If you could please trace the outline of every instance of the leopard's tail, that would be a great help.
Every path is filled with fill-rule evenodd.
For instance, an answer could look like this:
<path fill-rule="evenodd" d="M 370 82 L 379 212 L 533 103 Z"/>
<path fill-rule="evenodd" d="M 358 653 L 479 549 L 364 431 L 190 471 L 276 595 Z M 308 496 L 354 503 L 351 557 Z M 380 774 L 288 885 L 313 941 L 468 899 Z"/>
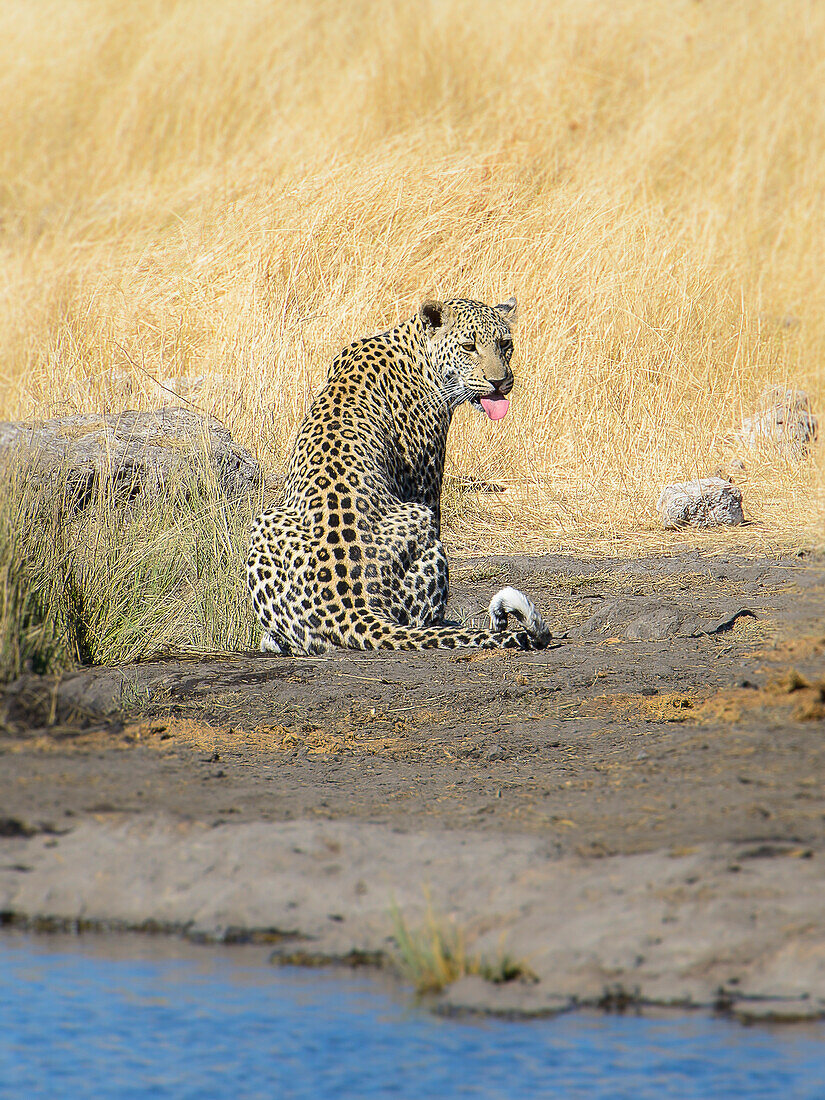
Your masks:
<path fill-rule="evenodd" d="M 523 592 L 507 586 L 496 594 L 489 605 L 490 630 L 456 628 L 448 626 L 408 627 L 388 622 L 368 613 L 355 623 L 344 644 L 350 647 L 369 649 L 411 650 L 469 648 L 500 648 L 534 650 L 546 648 L 552 639 L 552 634 L 532 601 Z M 509 629 L 508 621 L 511 615 L 520 625 L 515 629 Z"/>

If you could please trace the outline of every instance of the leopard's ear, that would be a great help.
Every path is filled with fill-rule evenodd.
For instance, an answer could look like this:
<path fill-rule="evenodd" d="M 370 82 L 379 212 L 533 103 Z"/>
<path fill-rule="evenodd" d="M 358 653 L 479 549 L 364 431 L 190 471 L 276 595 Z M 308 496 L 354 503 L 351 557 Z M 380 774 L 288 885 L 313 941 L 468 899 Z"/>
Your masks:
<path fill-rule="evenodd" d="M 511 326 L 515 323 L 517 316 L 517 301 L 515 296 L 511 296 L 506 302 L 496 305 L 495 308 Z"/>
<path fill-rule="evenodd" d="M 448 303 L 434 300 L 427 300 L 419 307 L 419 313 L 428 336 L 433 337 L 448 330 L 451 326 L 454 319 L 452 310 Z"/>

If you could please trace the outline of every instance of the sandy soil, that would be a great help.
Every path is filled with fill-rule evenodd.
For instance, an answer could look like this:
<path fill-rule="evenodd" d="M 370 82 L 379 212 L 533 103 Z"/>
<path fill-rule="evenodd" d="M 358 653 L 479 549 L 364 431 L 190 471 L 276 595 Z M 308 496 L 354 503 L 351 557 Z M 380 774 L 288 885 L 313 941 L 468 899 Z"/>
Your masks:
<path fill-rule="evenodd" d="M 283 890 L 230 917 L 214 911 L 205 921 L 217 936 L 228 927 L 279 928 L 312 939 L 314 956 L 386 951 L 390 896 L 402 896 L 411 915 L 422 908 L 424 887 L 482 936 L 506 931 L 508 948 L 539 955 L 539 984 L 514 991 L 459 982 L 445 1004 L 547 1011 L 555 1002 L 637 994 L 647 1000 L 768 1005 L 762 1014 L 815 1015 L 825 1004 L 825 906 L 821 867 L 825 847 L 825 560 L 802 558 L 752 560 L 691 552 L 634 561 L 540 557 L 465 559 L 454 570 L 451 608 L 456 618 L 479 617 L 496 587 L 512 582 L 534 596 L 557 635 L 555 646 L 541 653 L 351 654 L 300 660 L 248 655 L 199 659 L 173 657 L 121 668 L 84 670 L 55 682 L 27 676 L 6 690 L 0 738 L 0 905 L 10 922 L 52 917 L 196 927 L 196 904 L 183 889 L 172 918 L 157 898 L 157 876 L 169 881 L 156 850 L 175 850 L 177 873 L 193 858 L 208 894 L 277 873 L 241 853 L 257 844 L 281 850 L 294 830 L 337 847 L 332 888 L 320 866 L 296 911 L 283 909 Z M 381 890 L 370 889 L 369 919 L 355 905 L 357 883 L 376 880 L 369 861 L 380 868 Z M 147 836 L 155 837 L 151 868 L 135 855 Z M 119 884 L 97 896 L 93 875 Z M 422 852 L 455 853 L 436 867 Z M 212 866 L 197 862 L 208 835 Z M 347 918 L 326 929 L 329 908 Z M 794 965 L 776 962 L 780 950 L 791 951 Z M 611 925 L 619 923 L 623 934 L 609 947 Z M 120 871 L 128 849 L 133 881 Z M 577 966 L 561 964 L 575 943 Z M 579 914 L 574 935 L 564 905 Z M 68 865 L 75 869 L 72 890 L 64 890 Z M 688 913 L 696 942 L 684 939 Z M 229 874 L 226 852 L 238 856 Z"/>

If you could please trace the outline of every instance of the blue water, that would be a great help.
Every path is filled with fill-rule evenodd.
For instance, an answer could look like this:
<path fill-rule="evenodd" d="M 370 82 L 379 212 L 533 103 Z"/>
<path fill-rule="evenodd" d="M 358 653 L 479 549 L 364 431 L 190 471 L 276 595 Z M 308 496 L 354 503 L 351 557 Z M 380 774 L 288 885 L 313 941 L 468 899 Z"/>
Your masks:
<path fill-rule="evenodd" d="M 762 1100 L 825 1100 L 825 1027 L 773 1030 L 746 1027 L 698 1016 L 661 1019 L 573 1014 L 545 1021 L 469 1023 L 438 1019 L 386 995 L 369 980 L 239 964 L 204 950 L 203 958 L 105 958 L 72 949 L 56 950 L 26 936 L 0 940 L 0 1097 L 32 1100 L 335 1100 L 484 1098 L 488 1100 L 668 1100 Z"/>

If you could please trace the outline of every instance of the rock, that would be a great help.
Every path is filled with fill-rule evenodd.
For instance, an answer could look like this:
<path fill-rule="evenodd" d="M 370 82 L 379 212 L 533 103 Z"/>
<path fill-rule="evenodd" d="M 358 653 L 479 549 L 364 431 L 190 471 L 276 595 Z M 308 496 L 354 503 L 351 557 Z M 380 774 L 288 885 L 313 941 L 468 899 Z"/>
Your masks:
<path fill-rule="evenodd" d="M 756 618 L 754 610 L 736 603 L 716 604 L 714 609 L 700 610 L 694 607 L 689 612 L 672 603 L 662 604 L 652 601 L 609 601 L 570 635 L 577 637 L 588 637 L 609 631 L 616 637 L 625 637 L 632 641 L 653 640 L 676 636 L 693 637 L 717 635 L 732 629 L 742 616 Z"/>
<path fill-rule="evenodd" d="M 625 631 L 626 638 L 633 640 L 640 640 L 659 639 L 674 635 L 679 631 L 681 624 L 681 616 L 668 608 L 664 607 L 643 614 L 629 623 Z"/>
<path fill-rule="evenodd" d="M 571 1010 L 574 1006 L 573 998 L 548 990 L 538 989 L 531 983 L 519 980 L 498 984 L 494 984 L 477 975 L 468 975 L 458 979 L 444 990 L 436 1000 L 433 1007 L 438 1014 L 451 1017 L 474 1016 L 502 1016 L 516 1018 L 546 1017 L 556 1015 Z"/>
<path fill-rule="evenodd" d="M 750 449 L 771 449 L 787 457 L 801 458 L 807 451 L 811 443 L 817 438 L 818 420 L 812 413 L 808 396 L 804 391 L 788 389 L 774 386 L 763 392 L 753 416 L 743 419 L 741 427 L 735 434 L 738 441 Z"/>
<path fill-rule="evenodd" d="M 571 632 L 574 636 L 587 637 L 605 632 L 616 627 L 617 623 L 621 622 L 626 617 L 617 601 L 605 601 L 578 629 Z"/>
<path fill-rule="evenodd" d="M 730 1015 L 742 1023 L 796 1023 L 816 1021 L 825 1017 L 825 1002 L 805 997 L 793 998 L 766 998 L 735 1000 L 728 1011 Z"/>
<path fill-rule="evenodd" d="M 741 489 L 722 478 L 712 477 L 689 482 L 671 484 L 663 489 L 657 504 L 664 526 L 671 529 L 685 526 L 706 527 L 721 525 L 738 525 L 744 522 Z"/>
<path fill-rule="evenodd" d="M 492 744 L 486 751 L 484 755 L 485 762 L 497 762 L 503 760 L 505 754 L 503 748 L 497 744 Z"/>
<path fill-rule="evenodd" d="M 83 508 L 93 501 L 100 487 L 106 487 L 117 502 L 129 501 L 140 495 L 158 496 L 187 481 L 205 465 L 211 468 L 228 499 L 237 499 L 257 490 L 261 482 L 260 466 L 250 453 L 233 442 L 230 433 L 213 419 L 180 407 L 146 411 L 126 411 L 114 415 L 81 414 L 34 423 L 0 423 L 0 462 L 17 459 L 35 470 L 44 480 L 65 475 L 75 508 Z"/>

